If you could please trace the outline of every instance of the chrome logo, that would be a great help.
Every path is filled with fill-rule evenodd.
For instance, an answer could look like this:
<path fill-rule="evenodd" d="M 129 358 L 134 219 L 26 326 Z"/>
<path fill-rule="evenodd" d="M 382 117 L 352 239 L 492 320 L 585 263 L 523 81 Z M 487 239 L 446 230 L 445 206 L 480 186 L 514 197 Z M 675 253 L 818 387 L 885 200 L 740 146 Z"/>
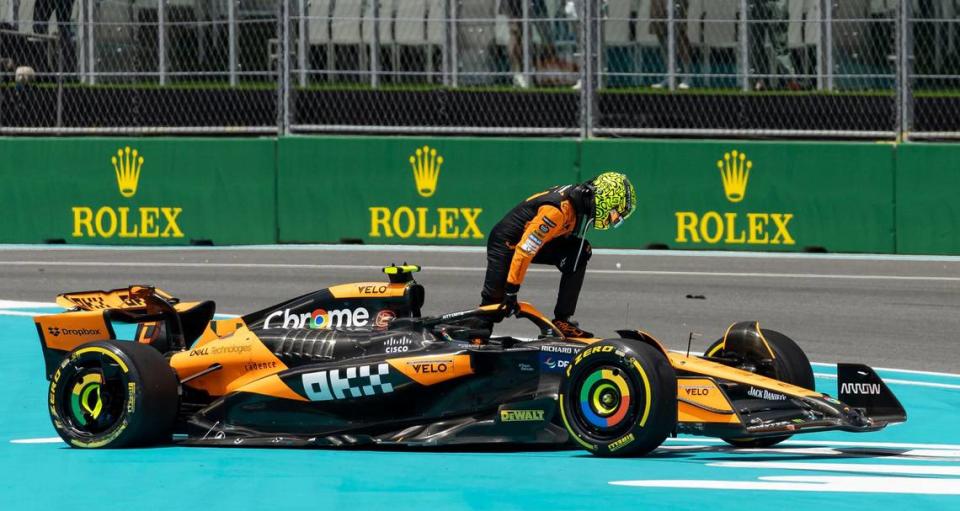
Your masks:
<path fill-rule="evenodd" d="M 329 328 L 329 316 L 328 312 L 324 309 L 315 309 L 311 314 L 311 318 L 309 328 L 316 329 Z"/>

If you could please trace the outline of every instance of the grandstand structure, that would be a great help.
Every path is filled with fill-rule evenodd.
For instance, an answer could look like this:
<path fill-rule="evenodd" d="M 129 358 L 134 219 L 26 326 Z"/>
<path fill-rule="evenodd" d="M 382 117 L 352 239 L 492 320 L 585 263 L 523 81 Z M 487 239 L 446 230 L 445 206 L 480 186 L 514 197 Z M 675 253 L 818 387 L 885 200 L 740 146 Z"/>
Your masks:
<path fill-rule="evenodd" d="M 0 132 L 8 134 L 134 133 L 409 133 L 578 136 L 715 136 L 901 139 L 960 139 L 960 0 L 671 0 L 656 7 L 661 0 L 538 0 L 523 2 L 519 18 L 495 0 L 0 0 Z M 757 16 L 757 4 L 780 4 L 777 16 Z M 681 55 L 688 44 L 691 58 Z"/>

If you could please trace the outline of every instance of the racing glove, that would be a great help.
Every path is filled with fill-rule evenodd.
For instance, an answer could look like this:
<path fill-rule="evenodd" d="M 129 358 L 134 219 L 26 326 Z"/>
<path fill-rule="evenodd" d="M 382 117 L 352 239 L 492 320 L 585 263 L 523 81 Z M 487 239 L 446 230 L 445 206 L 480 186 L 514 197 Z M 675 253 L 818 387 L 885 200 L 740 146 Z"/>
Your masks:
<path fill-rule="evenodd" d="M 518 285 L 507 283 L 505 287 L 505 291 L 499 310 L 503 315 L 505 317 L 515 316 L 520 310 L 517 297 L 520 286 Z"/>

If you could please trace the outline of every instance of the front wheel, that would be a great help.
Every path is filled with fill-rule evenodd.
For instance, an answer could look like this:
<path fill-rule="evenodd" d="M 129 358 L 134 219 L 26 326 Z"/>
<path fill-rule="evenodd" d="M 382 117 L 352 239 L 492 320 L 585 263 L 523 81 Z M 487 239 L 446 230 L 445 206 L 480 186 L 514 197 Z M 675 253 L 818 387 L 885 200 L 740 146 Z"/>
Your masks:
<path fill-rule="evenodd" d="M 675 372 L 664 355 L 652 346 L 634 341 L 616 339 L 603 341 L 584 349 L 574 360 L 561 382 L 559 400 L 561 415 L 568 432 L 575 441 L 592 453 L 599 456 L 633 456 L 645 454 L 657 448 L 676 427 L 677 411 Z"/>
<path fill-rule="evenodd" d="M 59 436 L 71 446 L 81 448 L 114 448 L 157 444 L 170 440 L 179 405 L 178 388 L 179 383 L 167 360 L 153 347 L 132 342 L 102 341 L 80 346 L 63 359 L 50 382 L 48 403 L 52 422 Z"/>

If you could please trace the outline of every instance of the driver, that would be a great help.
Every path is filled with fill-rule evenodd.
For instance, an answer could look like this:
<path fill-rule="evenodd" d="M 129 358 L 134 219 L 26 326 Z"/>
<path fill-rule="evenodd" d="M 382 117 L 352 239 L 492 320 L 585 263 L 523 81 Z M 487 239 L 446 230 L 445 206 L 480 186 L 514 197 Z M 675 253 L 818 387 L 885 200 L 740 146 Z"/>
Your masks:
<path fill-rule="evenodd" d="M 591 255 L 591 247 L 584 237 L 591 224 L 597 229 L 604 230 L 619 227 L 632 213 L 636 206 L 636 194 L 633 186 L 624 174 L 613 172 L 606 172 L 582 184 L 553 187 L 530 197 L 512 209 L 489 233 L 487 248 L 487 267 L 482 293 L 482 305 L 501 304 L 500 311 L 507 317 L 520 311 L 517 296 L 530 263 L 555 265 L 562 273 L 553 322 L 565 337 L 593 337 L 592 333 L 580 329 L 577 322 L 572 319 L 585 275 L 586 264 Z"/>

